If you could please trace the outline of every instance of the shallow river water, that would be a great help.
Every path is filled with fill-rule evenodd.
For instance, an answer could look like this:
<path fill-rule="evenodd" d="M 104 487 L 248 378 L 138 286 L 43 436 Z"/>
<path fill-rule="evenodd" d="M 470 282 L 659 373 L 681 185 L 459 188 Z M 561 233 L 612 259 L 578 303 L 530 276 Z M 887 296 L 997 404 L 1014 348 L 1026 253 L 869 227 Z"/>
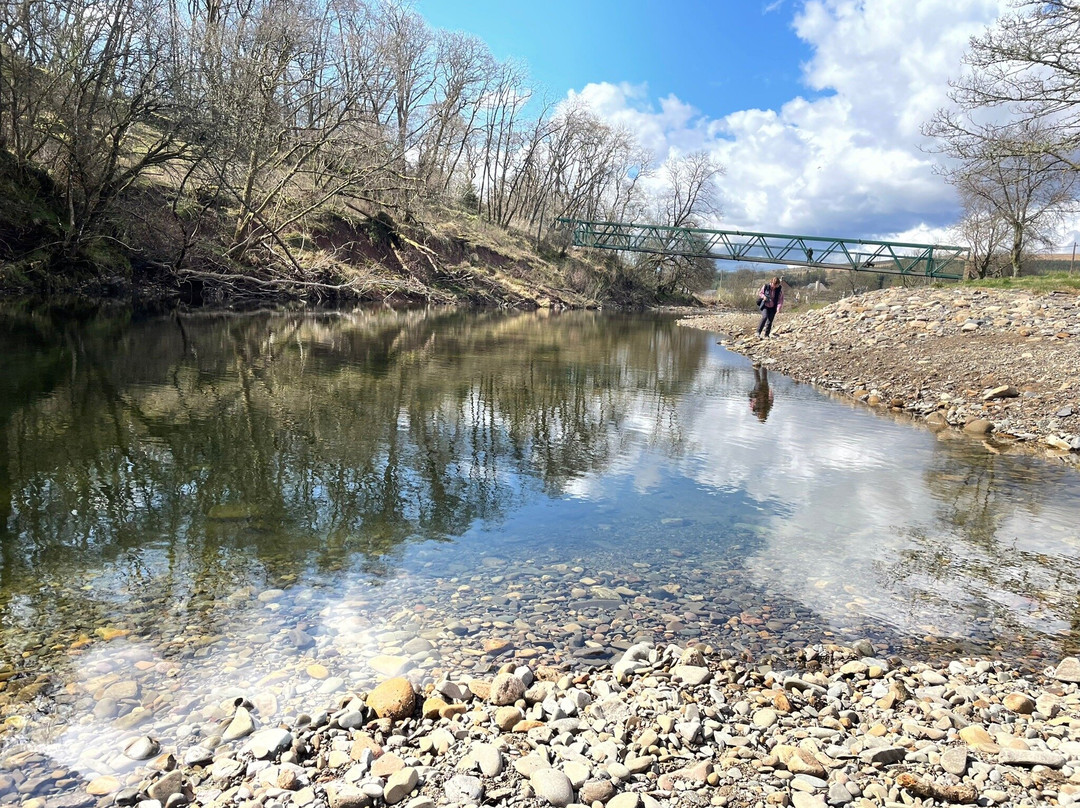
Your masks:
<path fill-rule="evenodd" d="M 805 645 L 869 638 L 881 654 L 930 660 L 989 653 L 1025 668 L 1044 667 L 1080 645 L 1080 473 L 1038 459 L 994 454 L 980 443 L 951 433 L 940 435 L 825 396 L 724 350 L 713 336 L 656 316 L 472 313 L 438 309 L 310 314 L 198 314 L 136 320 L 101 316 L 72 321 L 22 313 L 0 316 L 0 806 L 38 795 L 51 804 L 77 804 L 87 781 L 136 767 L 122 752 L 133 738 L 149 735 L 177 754 L 217 729 L 235 697 L 248 698 L 265 724 L 290 719 L 399 672 L 425 682 L 447 671 L 486 671 L 513 659 L 574 666 L 600 665 L 636 640 L 707 642 L 750 660 L 788 659 Z"/>

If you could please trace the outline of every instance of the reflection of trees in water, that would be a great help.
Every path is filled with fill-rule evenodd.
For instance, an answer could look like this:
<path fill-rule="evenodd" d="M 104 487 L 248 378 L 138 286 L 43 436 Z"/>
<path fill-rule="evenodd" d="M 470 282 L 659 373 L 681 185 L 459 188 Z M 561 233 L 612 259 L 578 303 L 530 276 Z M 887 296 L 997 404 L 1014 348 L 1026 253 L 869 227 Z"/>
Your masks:
<path fill-rule="evenodd" d="M 458 536 L 479 520 L 494 520 L 537 491 L 559 492 L 571 478 L 604 467 L 622 448 L 626 418 L 665 413 L 674 424 L 675 399 L 704 360 L 704 340 L 686 329 L 615 317 L 381 312 L 372 314 L 197 316 L 134 324 L 100 320 L 71 333 L 68 373 L 12 409 L 5 427 L 11 510 L 3 560 L 4 588 L 77 592 L 82 567 L 113 559 L 115 597 L 147 591 L 146 564 L 161 601 L 201 603 L 248 581 L 278 581 L 338 569 L 362 556 L 368 572 L 386 574 L 386 560 L 405 541 Z M 47 364 L 58 349 L 49 347 L 29 360 Z"/>
<path fill-rule="evenodd" d="M 948 448 L 939 445 L 924 479 L 937 504 L 932 531 L 920 526 L 909 531 L 909 545 L 882 573 L 889 586 L 908 588 L 912 601 L 939 606 L 945 613 L 965 612 L 982 627 L 977 633 L 987 640 L 1005 636 L 1039 641 L 1043 632 L 1053 629 L 1047 615 L 1069 627 L 1060 639 L 1066 652 L 1076 651 L 1080 637 L 1080 580 L 1074 560 L 1040 550 L 1044 537 L 1036 533 L 1046 524 L 1039 520 L 1063 484 L 1071 483 L 1070 472 L 1038 461 L 965 450 L 961 459 L 956 455 L 968 447 L 967 443 Z M 1009 531 L 1009 527 L 1018 525 L 1030 532 L 1024 536 Z M 1054 547 L 1060 552 L 1063 542 Z"/>

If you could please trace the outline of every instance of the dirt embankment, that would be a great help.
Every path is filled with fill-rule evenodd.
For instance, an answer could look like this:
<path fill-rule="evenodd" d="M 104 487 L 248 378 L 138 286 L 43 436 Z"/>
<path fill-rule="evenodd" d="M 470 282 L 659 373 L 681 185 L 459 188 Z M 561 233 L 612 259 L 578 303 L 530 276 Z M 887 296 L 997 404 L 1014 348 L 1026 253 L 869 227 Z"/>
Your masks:
<path fill-rule="evenodd" d="M 200 197 L 198 205 L 173 205 L 176 190 L 167 184 L 138 186 L 122 196 L 97 239 L 87 236 L 81 246 L 68 246 L 61 195 L 46 172 L 22 170 L 0 149 L 0 298 L 101 302 L 130 301 L 157 306 L 349 305 L 360 302 L 460 304 L 517 308 L 581 308 L 608 305 L 644 307 L 658 302 L 655 289 L 601 257 L 570 252 L 565 234 L 549 231 L 538 242 L 536 234 L 494 225 L 464 208 L 433 199 L 413 200 L 409 210 L 348 203 L 274 231 L 255 228 L 243 238 L 235 232 L 235 210 L 215 196 Z"/>
<path fill-rule="evenodd" d="M 951 287 L 943 289 L 888 289 L 845 299 L 822 309 L 793 315 L 780 312 L 770 339 L 756 338 L 757 316 L 745 313 L 721 313 L 685 318 L 683 324 L 724 333 L 727 347 L 804 382 L 853 397 L 870 405 L 906 412 L 937 429 L 955 427 L 982 438 L 993 451 L 1037 451 L 1080 467 L 1080 294 L 1060 292 L 1041 295 L 1028 292 Z"/>

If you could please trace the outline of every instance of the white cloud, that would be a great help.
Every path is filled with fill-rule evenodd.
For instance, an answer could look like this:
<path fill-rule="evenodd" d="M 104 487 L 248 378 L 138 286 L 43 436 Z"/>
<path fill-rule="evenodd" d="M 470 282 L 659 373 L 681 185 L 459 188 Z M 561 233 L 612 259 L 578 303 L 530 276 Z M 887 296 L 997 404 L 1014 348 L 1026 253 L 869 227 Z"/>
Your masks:
<path fill-rule="evenodd" d="M 807 0 L 796 14 L 774 3 L 763 5 L 763 12 L 793 13 L 792 27 L 814 52 L 803 71 L 809 97 L 794 97 L 779 109 L 736 110 L 720 119 L 709 119 L 671 94 L 654 105 L 646 87 L 624 84 L 591 84 L 571 96 L 586 101 L 602 118 L 630 127 L 658 158 L 705 148 L 724 164 L 727 173 L 720 181 L 725 207 L 724 225 L 746 229 L 869 238 L 898 236 L 943 239 L 957 212 L 953 192 L 933 171 L 933 157 L 920 150 L 920 127 L 947 99 L 947 80 L 961 73 L 961 58 L 969 38 L 983 29 L 1008 5 L 1007 0 Z"/>

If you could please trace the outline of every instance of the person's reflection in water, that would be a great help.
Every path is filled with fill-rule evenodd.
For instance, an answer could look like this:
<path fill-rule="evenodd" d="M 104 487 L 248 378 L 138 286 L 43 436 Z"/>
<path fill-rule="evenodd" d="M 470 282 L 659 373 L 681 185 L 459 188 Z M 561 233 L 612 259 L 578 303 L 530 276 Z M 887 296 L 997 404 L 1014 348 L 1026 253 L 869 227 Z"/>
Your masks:
<path fill-rule="evenodd" d="M 755 385 L 750 394 L 750 408 L 761 422 L 765 421 L 773 405 L 773 395 L 768 383 L 767 370 L 759 365 L 754 365 Z"/>

